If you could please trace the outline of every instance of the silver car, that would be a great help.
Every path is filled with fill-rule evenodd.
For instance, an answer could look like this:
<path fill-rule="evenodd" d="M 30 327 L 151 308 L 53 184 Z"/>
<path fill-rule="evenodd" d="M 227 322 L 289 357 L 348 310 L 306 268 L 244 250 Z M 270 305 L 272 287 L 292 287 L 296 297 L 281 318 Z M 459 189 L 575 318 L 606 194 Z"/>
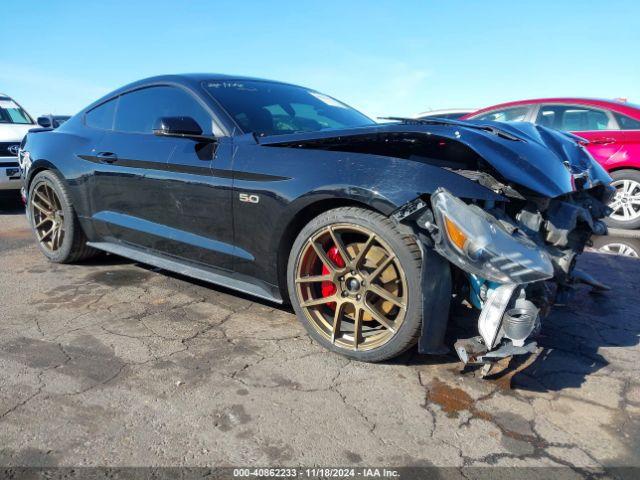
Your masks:
<path fill-rule="evenodd" d="M 16 102 L 8 96 L 0 93 L 0 190 L 20 190 L 21 186 L 20 175 L 20 170 L 18 162 L 18 152 L 21 141 L 29 130 L 38 126 L 30 115 Z"/>

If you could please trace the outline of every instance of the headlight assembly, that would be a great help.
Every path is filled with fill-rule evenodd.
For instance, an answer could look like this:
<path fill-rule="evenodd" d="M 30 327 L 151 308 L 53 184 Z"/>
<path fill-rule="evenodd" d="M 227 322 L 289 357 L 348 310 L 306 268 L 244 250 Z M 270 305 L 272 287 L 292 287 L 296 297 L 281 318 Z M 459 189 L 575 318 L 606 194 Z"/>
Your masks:
<path fill-rule="evenodd" d="M 441 233 L 441 240 L 436 247 L 440 253 L 457 266 L 466 271 L 491 281 L 502 283 L 523 284 L 544 280 L 552 277 L 554 273 L 552 264 L 546 253 L 539 248 L 534 242 L 520 235 L 510 233 L 493 217 L 476 206 L 469 206 L 443 189 L 439 189 L 432 197 L 432 202 L 435 219 Z"/>

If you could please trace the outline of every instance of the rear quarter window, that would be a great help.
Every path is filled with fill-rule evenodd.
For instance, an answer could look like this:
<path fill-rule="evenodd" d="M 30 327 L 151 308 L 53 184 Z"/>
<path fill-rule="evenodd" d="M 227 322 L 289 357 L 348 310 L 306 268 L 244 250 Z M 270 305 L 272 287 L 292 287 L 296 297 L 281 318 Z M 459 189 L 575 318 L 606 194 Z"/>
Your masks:
<path fill-rule="evenodd" d="M 615 112 L 613 113 L 621 130 L 640 130 L 640 120 L 634 119 L 625 115 Z"/>
<path fill-rule="evenodd" d="M 85 114 L 85 123 L 88 127 L 105 130 L 111 130 L 113 127 L 115 112 L 118 99 L 113 99 L 94 108 Z"/>

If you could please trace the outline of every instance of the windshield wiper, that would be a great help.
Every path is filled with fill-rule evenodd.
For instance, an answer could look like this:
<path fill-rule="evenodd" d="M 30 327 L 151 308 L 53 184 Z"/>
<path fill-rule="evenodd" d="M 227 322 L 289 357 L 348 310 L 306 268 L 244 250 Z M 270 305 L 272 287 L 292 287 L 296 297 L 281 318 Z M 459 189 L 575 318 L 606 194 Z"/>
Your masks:
<path fill-rule="evenodd" d="M 378 117 L 378 119 L 385 120 L 399 121 L 406 124 L 440 125 L 458 126 L 468 128 L 472 128 L 486 131 L 506 139 L 514 141 L 524 141 L 524 139 L 496 127 L 489 125 L 480 125 L 456 120 L 434 117 L 427 119 L 404 117 Z"/>

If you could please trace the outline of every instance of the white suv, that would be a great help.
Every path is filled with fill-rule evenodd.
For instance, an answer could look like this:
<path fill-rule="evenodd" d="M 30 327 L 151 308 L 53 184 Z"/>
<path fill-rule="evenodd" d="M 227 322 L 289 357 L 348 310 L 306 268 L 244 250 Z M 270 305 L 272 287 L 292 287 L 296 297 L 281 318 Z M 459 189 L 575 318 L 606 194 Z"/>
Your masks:
<path fill-rule="evenodd" d="M 8 96 L 0 93 L 0 190 L 17 190 L 21 189 L 20 173 L 18 161 L 18 151 L 21 141 L 29 130 L 38 126 L 27 112 L 18 104 Z"/>

